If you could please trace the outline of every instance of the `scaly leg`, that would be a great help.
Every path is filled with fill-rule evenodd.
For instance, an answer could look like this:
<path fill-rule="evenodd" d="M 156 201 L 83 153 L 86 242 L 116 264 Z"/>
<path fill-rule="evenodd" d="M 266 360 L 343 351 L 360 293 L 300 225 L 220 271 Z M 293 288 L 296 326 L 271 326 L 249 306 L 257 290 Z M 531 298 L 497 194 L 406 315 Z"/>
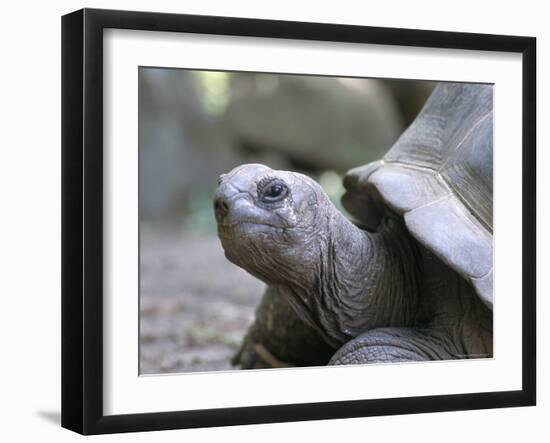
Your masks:
<path fill-rule="evenodd" d="M 374 329 L 358 336 L 341 347 L 330 360 L 329 364 L 338 365 L 397 362 L 458 359 L 466 356 L 454 343 L 450 336 L 445 332 L 427 329 L 405 328 L 389 328 Z"/>

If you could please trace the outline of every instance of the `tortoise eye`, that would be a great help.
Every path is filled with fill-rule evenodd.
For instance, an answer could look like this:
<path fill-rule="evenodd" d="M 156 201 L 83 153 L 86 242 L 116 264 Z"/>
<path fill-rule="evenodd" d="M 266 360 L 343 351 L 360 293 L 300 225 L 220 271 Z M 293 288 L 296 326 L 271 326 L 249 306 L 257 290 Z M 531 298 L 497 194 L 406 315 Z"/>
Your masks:
<path fill-rule="evenodd" d="M 260 193 L 260 197 L 263 202 L 270 203 L 280 201 L 286 197 L 288 193 L 288 187 L 282 182 L 278 180 L 275 180 L 270 182 L 263 186 Z"/>

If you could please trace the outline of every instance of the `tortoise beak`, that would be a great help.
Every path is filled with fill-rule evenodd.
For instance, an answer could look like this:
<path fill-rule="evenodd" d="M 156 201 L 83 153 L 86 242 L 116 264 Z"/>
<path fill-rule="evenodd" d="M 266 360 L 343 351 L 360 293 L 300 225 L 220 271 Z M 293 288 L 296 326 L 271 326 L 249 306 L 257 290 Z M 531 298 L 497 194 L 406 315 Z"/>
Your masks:
<path fill-rule="evenodd" d="M 262 218 L 261 210 L 255 205 L 251 196 L 247 192 L 242 192 L 230 183 L 222 183 L 215 192 L 214 199 L 214 209 L 216 220 L 219 226 L 231 226 L 236 224 L 245 222 L 258 223 Z"/>

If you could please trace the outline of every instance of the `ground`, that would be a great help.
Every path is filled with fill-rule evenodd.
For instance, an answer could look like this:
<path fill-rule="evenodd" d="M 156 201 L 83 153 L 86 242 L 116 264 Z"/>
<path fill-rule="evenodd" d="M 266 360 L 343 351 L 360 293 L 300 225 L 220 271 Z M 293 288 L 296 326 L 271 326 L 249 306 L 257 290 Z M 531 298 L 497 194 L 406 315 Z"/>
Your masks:
<path fill-rule="evenodd" d="M 225 259 L 218 237 L 214 235 L 198 235 L 175 230 L 141 229 L 140 245 L 140 374 L 151 374 L 239 369 L 232 367 L 230 360 L 237 351 L 245 332 L 253 320 L 255 307 L 259 303 L 264 287 L 262 283 Z"/>

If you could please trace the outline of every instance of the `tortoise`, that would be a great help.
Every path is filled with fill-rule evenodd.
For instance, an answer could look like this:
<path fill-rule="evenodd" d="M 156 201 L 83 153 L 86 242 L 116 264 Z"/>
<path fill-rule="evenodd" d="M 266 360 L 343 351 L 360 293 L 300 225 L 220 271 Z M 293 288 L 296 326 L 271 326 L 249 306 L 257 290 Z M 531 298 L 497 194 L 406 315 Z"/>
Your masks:
<path fill-rule="evenodd" d="M 227 258 L 267 284 L 268 288 L 234 363 L 244 368 L 379 363 L 492 357 L 493 255 L 492 226 L 492 197 L 493 93 L 491 84 L 438 83 L 417 117 L 381 160 L 350 170 L 345 177 L 342 204 L 354 218 L 353 222 L 335 207 L 318 183 L 306 176 L 295 172 L 277 171 L 261 164 L 244 164 L 221 176 L 213 199 L 219 237 Z"/>

